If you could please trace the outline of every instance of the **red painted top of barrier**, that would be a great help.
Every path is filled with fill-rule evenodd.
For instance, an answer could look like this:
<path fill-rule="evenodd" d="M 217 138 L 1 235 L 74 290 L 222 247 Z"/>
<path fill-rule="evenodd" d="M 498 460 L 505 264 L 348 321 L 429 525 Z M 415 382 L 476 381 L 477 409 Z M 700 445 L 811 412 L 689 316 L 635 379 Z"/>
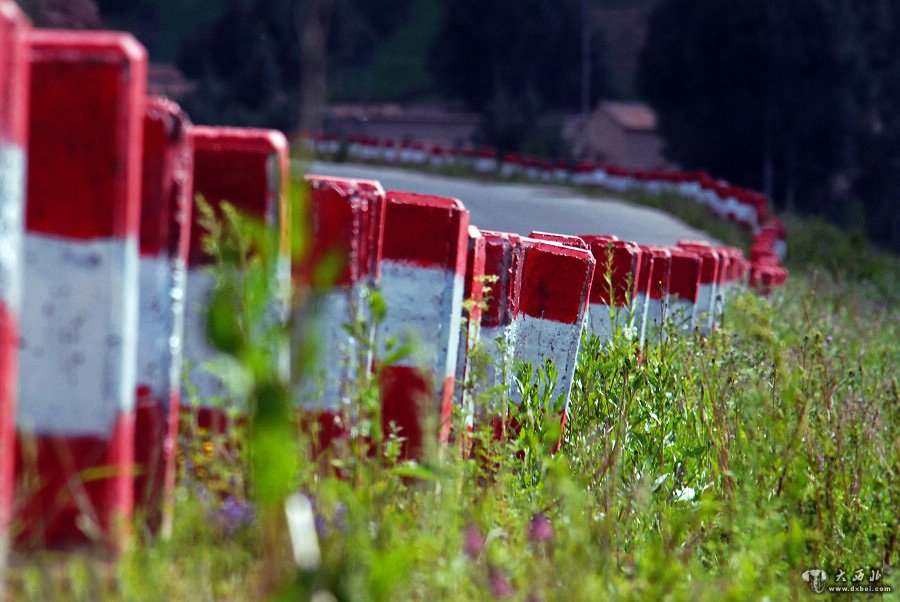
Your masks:
<path fill-rule="evenodd" d="M 378 181 L 341 178 L 327 176 L 307 175 L 304 179 L 312 184 L 313 194 L 310 205 L 315 235 L 313 242 L 313 264 L 322 259 L 328 248 L 342 245 L 337 241 L 350 240 L 351 230 L 355 241 L 352 249 L 346 249 L 344 272 L 339 280 L 339 284 L 349 284 L 365 276 L 375 282 L 380 274 L 384 228 L 385 196 L 384 189 Z M 348 224 L 349 229 L 342 234 L 338 224 L 342 218 L 337 215 L 327 216 L 327 212 L 341 212 L 339 205 L 351 204 L 356 225 Z M 326 185 L 334 187 L 345 197 L 355 196 L 360 197 L 355 201 L 346 198 L 336 204 L 326 198 L 330 194 L 318 189 Z M 356 263 L 350 266 L 351 256 Z"/>
<path fill-rule="evenodd" d="M 421 267 L 448 269 L 461 276 L 465 275 L 466 254 L 469 222 L 469 214 L 460 200 L 405 192 L 389 191 L 386 195 L 385 227 L 383 249 L 383 259 L 412 263 Z"/>
<path fill-rule="evenodd" d="M 189 245 L 188 231 L 193 203 L 191 197 L 193 170 L 193 155 L 189 132 L 190 123 L 186 115 L 177 104 L 164 98 L 152 97 L 147 100 L 144 120 L 142 192 L 140 231 L 140 253 L 146 256 L 168 255 L 186 260 Z"/>
<path fill-rule="evenodd" d="M 727 246 L 723 248 L 730 257 L 730 261 L 727 279 L 730 281 L 737 281 L 742 277 L 745 260 L 743 252 L 739 248 Z"/>
<path fill-rule="evenodd" d="M 484 285 L 483 280 L 485 269 L 485 257 L 486 247 L 485 240 L 478 228 L 470 225 L 468 229 L 468 248 L 466 265 L 464 299 L 476 302 L 469 311 L 469 319 L 476 323 L 480 322 L 482 314 L 482 306 Z"/>
<path fill-rule="evenodd" d="M 36 30 L 29 35 L 32 72 L 30 105 L 26 229 L 31 232 L 80 239 L 136 237 L 138 233 L 141 168 L 140 142 L 146 83 L 147 56 L 143 48 L 131 35 L 111 32 L 83 32 Z"/>
<path fill-rule="evenodd" d="M 340 263 L 334 282 L 316 284 L 349 286 L 361 280 L 364 272 L 363 249 L 367 242 L 363 215 L 365 204 L 358 196 L 356 187 L 346 180 L 334 180 L 325 177 L 307 176 L 311 191 L 309 202 L 309 209 L 312 234 L 312 245 L 307 259 L 302 266 L 297 266 L 301 281 L 307 284 L 312 283 L 314 271 L 325 259 L 334 258 Z"/>
<path fill-rule="evenodd" d="M 288 177 L 288 146 L 284 135 L 274 130 L 197 126 L 191 130 L 194 147 L 194 196 L 199 194 L 216 210 L 222 202 L 227 201 L 243 212 L 272 224 L 279 224 L 282 240 L 282 249 L 286 249 L 287 229 L 287 205 L 279 201 Z M 209 262 L 202 249 L 202 238 L 206 235 L 197 219 L 192 221 L 189 263 L 192 267 Z"/>
<path fill-rule="evenodd" d="M 720 262 L 718 275 L 717 278 L 717 283 L 721 285 L 733 280 L 733 274 L 735 270 L 736 260 L 732 247 L 720 246 L 715 249 L 718 253 Z"/>
<path fill-rule="evenodd" d="M 489 284 L 490 292 L 486 297 L 487 304 L 482 317 L 482 326 L 497 327 L 510 324 L 518 313 L 521 289 L 521 272 L 519 268 L 521 261 L 521 254 L 518 242 L 520 238 L 517 234 L 487 231 L 481 231 L 485 241 L 485 275 L 495 277 L 496 281 Z"/>
<path fill-rule="evenodd" d="M 382 255 L 385 212 L 385 192 L 379 181 L 372 180 L 353 180 L 367 204 L 365 229 L 367 233 L 367 243 L 363 252 L 364 272 L 371 281 L 377 281 L 380 276 L 380 267 Z"/>
<path fill-rule="evenodd" d="M 0 143 L 8 141 L 20 146 L 24 146 L 28 129 L 27 120 L 29 72 L 27 37 L 30 27 L 27 19 L 14 2 L 0 0 Z"/>
<path fill-rule="evenodd" d="M 528 238 L 547 241 L 554 242 L 572 247 L 588 250 L 589 248 L 588 244 L 582 239 L 573 235 L 566 235 L 537 231 L 532 231 L 528 236 Z"/>
<path fill-rule="evenodd" d="M 669 292 L 680 299 L 692 303 L 696 303 L 699 294 L 701 258 L 695 251 L 678 248 L 671 248 L 670 252 L 671 256 L 671 266 Z"/>
<path fill-rule="evenodd" d="M 653 256 L 649 249 L 640 245 L 638 247 L 640 255 L 639 270 L 636 279 L 636 293 L 642 295 L 648 295 L 651 284 L 652 267 L 654 261 Z"/>
<path fill-rule="evenodd" d="M 698 254 L 701 259 L 700 276 L 700 283 L 704 285 L 709 285 L 717 282 L 720 259 L 718 254 L 715 250 L 708 242 L 701 241 L 682 240 L 678 242 L 678 247 L 693 251 Z"/>
<path fill-rule="evenodd" d="M 588 244 L 596 262 L 590 298 L 591 304 L 625 306 L 634 298 L 637 288 L 637 275 L 640 271 L 640 263 L 641 255 L 639 247 L 634 243 L 618 240 L 615 236 L 604 235 L 600 236 L 586 235 L 580 237 Z M 610 272 L 612 289 L 607 281 L 607 272 Z"/>
<path fill-rule="evenodd" d="M 569 324 L 579 323 L 584 316 L 585 301 L 590 293 L 591 282 L 596 262 L 590 251 L 557 243 L 523 237 L 519 243 L 524 251 L 524 259 L 522 267 L 520 309 L 523 314 L 533 317 Z"/>
<path fill-rule="evenodd" d="M 671 252 L 667 248 L 655 246 L 650 246 L 649 251 L 652 257 L 651 275 L 649 285 L 649 294 L 651 299 L 658 300 L 664 299 L 668 294 L 671 285 L 670 281 L 672 257 Z"/>

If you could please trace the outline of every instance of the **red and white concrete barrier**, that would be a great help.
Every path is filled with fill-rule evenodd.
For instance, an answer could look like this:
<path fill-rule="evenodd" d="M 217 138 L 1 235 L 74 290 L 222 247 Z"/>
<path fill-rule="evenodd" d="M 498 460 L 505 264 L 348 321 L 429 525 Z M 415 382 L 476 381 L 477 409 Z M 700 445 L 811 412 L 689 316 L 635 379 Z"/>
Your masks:
<path fill-rule="evenodd" d="M 586 162 L 576 164 L 573 170 L 571 178 L 571 184 L 578 186 L 586 186 L 590 184 L 592 178 L 594 166 L 590 163 Z"/>
<path fill-rule="evenodd" d="M 671 260 L 670 264 L 669 297 L 667 322 L 673 326 L 676 331 L 691 331 L 695 324 L 696 308 L 700 292 L 701 260 L 700 256 L 694 251 L 678 248 L 670 248 Z"/>
<path fill-rule="evenodd" d="M 558 160 L 555 165 L 553 172 L 553 180 L 558 183 L 566 183 L 571 177 L 572 171 L 568 162 L 564 160 Z"/>
<path fill-rule="evenodd" d="M 397 163 L 400 159 L 400 151 L 395 140 L 388 140 L 384 141 L 383 147 L 379 147 L 376 141 L 373 140 L 372 146 L 375 150 L 372 154 L 374 160 L 380 157 L 387 163 L 392 164 Z M 378 152 L 378 148 L 382 149 L 380 153 Z"/>
<path fill-rule="evenodd" d="M 469 213 L 458 200 L 401 192 L 387 192 L 381 278 L 381 288 L 388 313 L 378 332 L 378 342 L 382 360 L 390 351 L 390 342 L 410 345 L 411 353 L 381 370 L 382 407 L 382 429 L 389 434 L 393 424 L 403 441 L 401 457 L 420 458 L 431 423 L 440 441 L 446 441 L 449 432 L 461 321 L 468 241 Z"/>
<path fill-rule="evenodd" d="M 23 289 L 22 328 L 17 426 L 19 439 L 17 517 L 20 523 L 19 544 L 28 547 L 58 546 L 97 539 L 120 544 L 133 508 L 134 416 L 138 327 L 138 235 L 140 211 L 141 145 L 146 79 L 146 52 L 128 35 L 103 32 L 82 33 L 42 30 L 30 34 L 32 72 Z"/>
<path fill-rule="evenodd" d="M 574 377 L 575 367 L 596 261 L 589 250 L 546 240 L 523 238 L 518 242 L 522 249 L 522 268 L 520 302 L 514 347 L 514 354 L 517 360 L 530 363 L 536 376 L 548 360 L 554 364 L 558 374 L 553 397 L 563 399 L 563 419 L 567 410 L 569 394 Z M 520 382 L 511 395 L 514 401 L 522 403 L 521 388 L 529 384 Z"/>
<path fill-rule="evenodd" d="M 648 285 L 648 294 L 646 299 L 645 320 L 641 335 L 642 342 L 649 341 L 658 342 L 663 338 L 664 330 L 669 312 L 668 306 L 671 266 L 671 253 L 668 248 L 660 246 L 647 246 L 642 248 L 645 253 L 645 258 L 649 252 L 651 260 L 650 267 L 650 279 Z"/>
<path fill-rule="evenodd" d="M 311 342 L 318 351 L 309 373 L 299 375 L 295 401 L 315 424 L 314 452 L 324 450 L 335 439 L 349 433 L 344 418 L 355 419 L 342 411 L 352 399 L 352 388 L 362 370 L 369 370 L 371 363 L 370 351 L 374 340 L 374 325 L 367 309 L 368 295 L 379 277 L 385 204 L 383 188 L 377 181 L 343 179 L 312 175 L 306 177 L 310 190 L 308 209 L 312 241 L 310 255 L 304 266 L 296 266 L 295 283 L 307 292 L 307 297 L 297 316 L 293 347 L 295 351 Z M 335 261 L 337 270 L 330 281 L 317 283 L 315 273 L 328 261 Z M 366 331 L 352 334 L 346 330 L 346 325 L 369 325 Z"/>
<path fill-rule="evenodd" d="M 517 155 L 510 153 L 504 154 L 504 156 L 500 166 L 500 176 L 507 179 L 521 175 L 523 172 L 521 158 Z"/>
<path fill-rule="evenodd" d="M 605 342 L 611 340 L 614 332 L 621 327 L 627 337 L 637 339 L 639 335 L 631 308 L 636 295 L 638 276 L 640 272 L 641 250 L 635 243 L 619 240 L 614 236 L 585 235 L 580 237 L 588 244 L 596 262 L 590 298 L 589 323 L 591 334 L 599 337 Z"/>
<path fill-rule="evenodd" d="M 281 252 L 285 262 L 289 256 L 289 210 L 284 193 L 288 177 L 288 150 L 286 138 L 278 131 L 237 128 L 211 127 L 203 126 L 190 129 L 194 151 L 193 197 L 200 195 L 220 215 L 222 203 L 227 201 L 237 209 L 271 226 L 278 233 Z M 207 234 L 202 227 L 196 209 L 192 215 L 186 288 L 184 356 L 189 365 L 188 380 L 196 390 L 198 400 L 197 418 L 200 425 L 218 431 L 226 427 L 225 415 L 213 398 L 227 400 L 229 395 L 218 376 L 210 370 L 208 364 L 221 356 L 208 342 L 206 327 L 206 308 L 215 283 L 210 269 L 214 260 L 203 251 L 203 239 Z M 288 287 L 289 270 L 279 265 L 277 286 L 286 292 Z"/>
<path fill-rule="evenodd" d="M 510 391 L 513 384 L 513 363 L 521 288 L 522 265 L 522 255 L 519 243 L 521 237 L 515 234 L 502 232 L 482 231 L 485 241 L 485 275 L 491 279 L 481 322 L 481 340 L 486 354 L 495 361 L 485 366 L 484 385 L 489 388 L 501 386 L 504 392 Z M 503 407 L 493 408 L 500 411 Z"/>
<path fill-rule="evenodd" d="M 478 228 L 470 225 L 468 229 L 468 242 L 464 287 L 464 302 L 462 318 L 464 322 L 464 330 L 460 338 L 457 356 L 455 404 L 462 408 L 469 430 L 474 426 L 474 397 L 467 381 L 472 375 L 471 370 L 470 353 L 480 340 L 480 334 L 484 295 L 485 253 L 485 240 Z"/>
<path fill-rule="evenodd" d="M 633 304 L 633 312 L 640 346 L 643 347 L 645 342 L 651 295 L 650 291 L 652 286 L 652 273 L 654 258 L 650 249 L 642 245 L 638 245 L 641 256 L 639 264 L 639 269 L 636 273 L 636 283 L 635 298 Z"/>
<path fill-rule="evenodd" d="M 497 161 L 496 152 L 491 149 L 479 149 L 477 152 L 477 158 L 475 161 L 475 170 L 477 174 L 484 175 L 492 174 L 497 171 Z"/>
<path fill-rule="evenodd" d="M 445 153 L 444 148 L 440 145 L 436 144 L 431 146 L 428 161 L 429 166 L 436 168 L 443 168 L 446 164 Z"/>
<path fill-rule="evenodd" d="M 714 327 L 721 325 L 724 315 L 725 305 L 728 299 L 733 293 L 738 277 L 739 264 L 743 256 L 740 250 L 734 247 L 724 246 L 716 248 L 720 261 L 716 292 L 715 305 L 713 309 L 714 315 Z"/>
<path fill-rule="evenodd" d="M 139 275 L 140 289 L 137 379 L 135 462 L 135 510 L 150 531 L 161 530 L 166 537 L 171 532 L 176 472 L 175 457 L 179 416 L 184 318 L 185 279 L 192 206 L 193 150 L 189 135 L 190 124 L 184 112 L 173 102 L 159 98 L 150 98 L 147 102 L 144 123 Z"/>
<path fill-rule="evenodd" d="M 334 134 L 318 134 L 316 137 L 316 152 L 321 158 L 330 159 L 335 158 L 340 151 L 341 142 L 338 136 Z"/>
<path fill-rule="evenodd" d="M 720 265 L 721 263 L 719 253 L 706 241 L 682 240 L 677 242 L 679 248 L 693 251 L 698 254 L 701 260 L 700 273 L 700 283 L 695 310 L 695 326 L 699 327 L 703 333 L 709 332 L 713 328 L 715 321 L 715 312 Z"/>
<path fill-rule="evenodd" d="M 14 491 L 15 419 L 21 279 L 21 260 L 27 142 L 27 111 L 29 80 L 29 70 L 27 36 L 30 24 L 12 1 L 0 0 L 0 245 L 4 250 L 0 255 L 0 576 L 6 565 L 9 528 L 11 524 Z M 0 598 L 4 589 L 0 583 Z"/>

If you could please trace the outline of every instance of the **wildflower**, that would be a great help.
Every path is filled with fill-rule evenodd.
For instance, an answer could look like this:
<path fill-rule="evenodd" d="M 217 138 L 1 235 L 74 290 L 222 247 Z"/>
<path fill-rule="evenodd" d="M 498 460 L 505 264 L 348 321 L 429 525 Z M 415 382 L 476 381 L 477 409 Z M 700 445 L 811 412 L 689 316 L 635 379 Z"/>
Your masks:
<path fill-rule="evenodd" d="M 336 530 L 346 533 L 348 530 L 348 526 L 346 522 L 347 507 L 343 502 L 339 502 L 336 507 L 333 518 L 333 525 Z"/>
<path fill-rule="evenodd" d="M 466 528 L 466 531 L 464 541 L 464 552 L 469 558 L 474 559 L 480 554 L 484 546 L 485 542 L 484 538 L 478 528 L 471 524 Z"/>
<path fill-rule="evenodd" d="M 681 489 L 673 491 L 672 495 L 675 502 L 687 502 L 692 501 L 695 497 L 695 490 L 691 487 L 685 487 Z"/>
<path fill-rule="evenodd" d="M 513 596 L 515 592 L 511 584 L 505 574 L 499 569 L 490 566 L 489 571 L 489 588 L 492 595 L 496 598 L 505 598 Z"/>
<path fill-rule="evenodd" d="M 527 534 L 528 540 L 533 543 L 547 543 L 552 541 L 553 537 L 553 529 L 551 523 L 544 513 L 537 513 L 532 519 L 529 524 Z"/>
<path fill-rule="evenodd" d="M 320 539 L 327 539 L 329 532 L 327 521 L 325 517 L 319 512 L 315 512 L 314 517 L 314 523 L 317 534 Z"/>
<path fill-rule="evenodd" d="M 231 495 L 228 495 L 221 507 L 216 511 L 213 518 L 220 526 L 226 535 L 230 536 L 236 533 L 239 529 L 252 523 L 255 515 L 254 509 L 251 503 L 245 500 L 240 500 Z"/>

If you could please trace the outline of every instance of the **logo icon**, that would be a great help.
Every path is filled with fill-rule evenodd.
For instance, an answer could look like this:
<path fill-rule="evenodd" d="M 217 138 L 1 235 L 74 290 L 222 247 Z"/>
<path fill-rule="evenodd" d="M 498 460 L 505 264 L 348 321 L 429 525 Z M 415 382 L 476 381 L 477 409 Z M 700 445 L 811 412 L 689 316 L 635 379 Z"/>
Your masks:
<path fill-rule="evenodd" d="M 828 576 L 824 570 L 818 569 L 810 569 L 802 573 L 802 579 L 809 584 L 812 591 L 816 593 L 822 593 L 825 589 Z"/>

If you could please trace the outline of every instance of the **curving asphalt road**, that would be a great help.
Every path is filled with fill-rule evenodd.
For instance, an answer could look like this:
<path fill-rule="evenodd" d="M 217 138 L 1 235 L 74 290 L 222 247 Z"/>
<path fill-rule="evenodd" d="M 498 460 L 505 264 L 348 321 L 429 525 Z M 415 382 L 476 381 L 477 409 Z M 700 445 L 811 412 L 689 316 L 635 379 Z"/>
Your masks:
<path fill-rule="evenodd" d="M 595 198 L 580 195 L 573 189 L 554 185 L 494 183 L 441 176 L 387 167 L 339 163 L 314 162 L 306 166 L 306 172 L 340 177 L 378 179 L 387 190 L 399 190 L 459 198 L 470 211 L 472 223 L 482 229 L 505 231 L 527 234 L 534 229 L 563 234 L 613 234 L 622 239 L 645 244 L 674 245 L 679 239 L 690 238 L 719 243 L 709 235 L 688 225 L 666 213 L 653 209 L 629 204 L 615 199 Z"/>

